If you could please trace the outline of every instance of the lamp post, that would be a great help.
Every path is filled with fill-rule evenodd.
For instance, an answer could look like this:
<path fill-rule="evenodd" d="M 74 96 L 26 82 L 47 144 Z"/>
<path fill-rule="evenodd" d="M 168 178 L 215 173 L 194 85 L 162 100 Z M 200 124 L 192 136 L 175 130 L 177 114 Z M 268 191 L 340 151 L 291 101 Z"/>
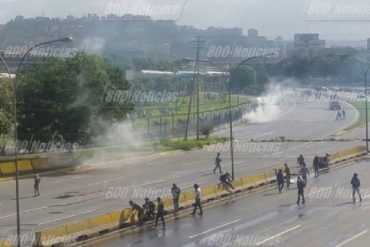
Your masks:
<path fill-rule="evenodd" d="M 233 137 L 233 120 L 231 108 L 231 96 L 232 86 L 231 73 L 230 73 L 228 81 L 229 89 L 228 95 L 229 99 L 229 123 L 230 137 L 229 135 L 230 141 L 230 151 L 231 161 L 232 177 L 233 181 L 235 179 L 234 162 L 234 156 Z M 239 70 L 241 66 L 254 59 L 255 59 L 272 55 L 274 55 L 274 53 L 265 54 L 265 55 L 250 57 L 248 58 L 239 63 L 233 71 L 234 71 L 234 73 Z"/>
<path fill-rule="evenodd" d="M 365 112 L 366 130 L 366 151 L 369 152 L 368 139 L 368 104 L 367 81 L 367 76 L 370 68 L 370 64 L 369 62 L 366 66 L 366 70 L 364 67 L 361 67 L 364 78 L 365 97 Z"/>
<path fill-rule="evenodd" d="M 14 122 L 14 161 L 15 165 L 16 187 L 16 210 L 17 232 L 17 247 L 21 247 L 20 226 L 20 213 L 19 190 L 19 177 L 18 160 L 17 139 L 18 139 L 17 124 L 17 79 L 14 81 L 12 80 L 9 69 L 3 57 L 1 56 L 1 60 L 5 67 L 9 76 L 9 79 L 12 85 L 13 96 L 13 100 L 14 108 L 13 106 Z M 20 71 L 26 59 L 33 49 L 45 45 L 53 43 L 62 42 L 71 42 L 73 39 L 70 37 L 65 37 L 58 39 L 40 43 L 30 47 L 23 56 L 18 64 L 17 73 Z"/>

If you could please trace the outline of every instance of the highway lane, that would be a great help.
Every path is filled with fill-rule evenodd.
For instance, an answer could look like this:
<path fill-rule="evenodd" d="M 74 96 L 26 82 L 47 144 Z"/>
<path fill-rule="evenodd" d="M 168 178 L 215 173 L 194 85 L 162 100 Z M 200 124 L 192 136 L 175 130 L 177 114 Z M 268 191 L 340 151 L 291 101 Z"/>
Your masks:
<path fill-rule="evenodd" d="M 158 194 L 168 194 L 171 185 L 174 180 L 182 187 L 190 188 L 194 182 L 204 185 L 218 182 L 218 176 L 211 173 L 215 151 L 222 151 L 224 170 L 229 164 L 229 149 L 215 145 L 214 147 L 186 152 L 178 152 L 141 159 L 132 159 L 125 162 L 115 162 L 99 166 L 95 166 L 91 169 L 46 176 L 42 178 L 41 187 L 41 197 L 33 198 L 32 180 L 26 179 L 21 181 L 21 209 L 23 226 L 22 230 L 31 233 L 40 228 L 50 226 L 120 208 L 126 207 L 129 199 L 134 198 L 140 203 L 145 196 L 154 197 Z M 248 146 L 246 148 L 236 149 L 235 156 L 236 174 L 242 175 L 253 172 L 272 169 L 272 166 L 284 162 L 294 164 L 297 154 L 304 153 L 309 159 L 320 150 L 321 154 L 328 152 L 353 146 L 355 143 L 282 143 L 271 149 L 271 145 L 261 150 L 253 150 L 248 142 L 250 138 L 259 137 L 267 138 L 278 137 L 286 129 L 290 129 L 292 136 L 305 136 L 303 129 L 310 128 L 318 132 L 313 137 L 328 134 L 335 130 L 348 124 L 355 113 L 348 110 L 347 120 L 339 121 L 334 121 L 333 115 L 328 113 L 326 103 L 317 102 L 297 105 L 281 119 L 277 119 L 269 123 L 242 126 L 235 129 L 235 136 L 238 142 Z M 14 199 L 14 181 L 1 183 L 2 188 L 0 192 L 1 204 L 0 224 L 3 239 L 9 231 L 13 233 L 15 228 Z M 111 188 L 119 192 L 113 196 L 109 194 Z M 294 127 L 287 123 L 286 118 L 291 119 Z M 310 115 L 312 109 L 316 109 L 316 114 Z M 138 195 L 133 196 L 134 189 Z M 309 125 L 307 118 L 311 121 Z"/>
<path fill-rule="evenodd" d="M 143 233 L 127 236 L 118 236 L 89 245 L 95 247 L 114 247 L 125 246 L 129 247 L 162 246 L 204 247 L 209 246 L 289 246 L 367 246 L 370 238 L 370 177 L 369 162 L 363 162 L 358 164 L 339 169 L 326 174 L 322 174 L 319 178 L 310 178 L 305 190 L 306 202 L 304 206 L 296 206 L 296 188 L 286 189 L 280 194 L 274 189 L 230 202 L 224 205 L 205 210 L 203 217 L 197 216 L 191 216 L 175 221 L 168 221 L 166 229 L 161 228 L 148 230 Z M 362 202 L 352 203 L 350 180 L 354 172 L 358 172 L 362 183 L 361 191 L 364 198 Z"/>

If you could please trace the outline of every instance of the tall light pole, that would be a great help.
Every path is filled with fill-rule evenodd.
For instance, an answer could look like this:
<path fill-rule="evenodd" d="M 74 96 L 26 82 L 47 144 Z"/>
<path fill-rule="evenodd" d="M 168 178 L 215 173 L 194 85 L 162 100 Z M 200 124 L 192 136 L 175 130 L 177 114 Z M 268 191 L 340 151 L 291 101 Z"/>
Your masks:
<path fill-rule="evenodd" d="M 230 151 L 231 161 L 232 177 L 233 181 L 235 179 L 234 160 L 234 156 L 233 137 L 233 120 L 231 106 L 231 95 L 232 87 L 231 72 L 230 72 L 228 85 L 229 85 L 229 110 L 229 123 L 230 137 L 229 135 L 230 141 Z M 248 58 L 239 63 L 233 71 L 234 73 L 239 70 L 241 66 L 254 59 L 255 59 L 272 55 L 274 55 L 274 53 L 270 53 L 265 55 L 250 57 Z"/>
<path fill-rule="evenodd" d="M 16 186 L 16 210 L 17 232 L 17 247 L 21 247 L 20 224 L 20 213 L 19 190 L 19 178 L 18 159 L 17 140 L 18 142 L 17 121 L 17 79 L 13 81 L 10 74 L 9 69 L 3 57 L 1 56 L 1 60 L 5 67 L 9 76 L 10 81 L 12 85 L 13 96 L 13 100 L 14 108 L 13 106 L 14 124 L 14 162 L 15 166 Z M 20 61 L 18 65 L 17 73 L 19 73 L 26 59 L 33 49 L 37 48 L 37 47 L 53 43 L 62 42 L 71 42 L 73 39 L 70 37 L 64 37 L 62 38 L 45 42 L 39 43 L 29 48 L 23 56 Z"/>
<path fill-rule="evenodd" d="M 365 96 L 365 112 L 366 130 L 366 151 L 369 152 L 368 139 L 368 104 L 367 81 L 367 77 L 370 67 L 370 63 L 368 63 L 366 67 L 366 69 L 363 67 L 361 67 L 364 78 Z"/>

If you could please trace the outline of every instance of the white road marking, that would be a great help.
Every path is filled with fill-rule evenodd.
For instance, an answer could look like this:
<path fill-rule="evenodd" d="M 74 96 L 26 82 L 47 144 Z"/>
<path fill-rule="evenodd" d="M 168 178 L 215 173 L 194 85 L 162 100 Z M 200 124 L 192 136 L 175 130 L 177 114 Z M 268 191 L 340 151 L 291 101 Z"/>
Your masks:
<path fill-rule="evenodd" d="M 309 197 L 317 193 L 319 193 L 323 191 L 325 191 L 333 188 L 331 187 L 325 187 L 327 188 L 322 188 L 316 191 L 312 192 L 308 194 Z"/>
<path fill-rule="evenodd" d="M 83 212 L 76 214 L 71 215 L 56 219 L 48 221 L 43 222 L 38 224 L 40 227 L 40 225 L 44 225 L 50 223 L 57 222 L 55 221 L 60 221 L 66 219 L 72 218 L 78 216 L 89 213 L 96 211 L 96 209 L 92 209 L 94 210 L 91 210 Z"/>
<path fill-rule="evenodd" d="M 263 244 L 271 240 L 281 236 L 285 234 L 295 230 L 301 227 L 301 225 L 297 225 L 282 232 L 272 236 L 262 241 L 257 243 L 256 246 L 262 245 Z"/>
<path fill-rule="evenodd" d="M 111 182 L 121 180 L 127 177 L 121 177 L 119 178 L 113 179 L 97 182 L 90 184 L 88 185 L 90 186 L 104 184 L 108 184 L 106 183 Z M 164 180 L 157 180 L 153 181 L 141 184 L 136 184 L 129 186 L 126 187 L 137 187 L 149 185 L 157 183 L 164 182 Z"/>
<path fill-rule="evenodd" d="M 164 182 L 164 180 L 154 180 L 156 181 L 146 182 L 148 183 L 139 184 L 135 185 L 137 184 L 130 186 L 132 187 L 143 186 L 159 183 Z"/>
<path fill-rule="evenodd" d="M 342 246 L 344 245 L 353 240 L 354 240 L 354 239 L 359 237 L 369 231 L 367 230 L 362 231 L 361 233 L 357 234 L 354 236 L 344 241 L 337 245 L 335 246 L 338 247 Z"/>
<path fill-rule="evenodd" d="M 197 237 L 208 233 L 212 231 L 216 230 L 225 226 L 233 224 L 239 221 L 240 220 L 236 220 L 232 221 L 228 223 L 226 223 L 222 225 L 218 226 L 214 228 L 212 228 L 208 230 L 195 235 L 189 236 L 189 238 L 192 238 L 190 239 Z"/>
<path fill-rule="evenodd" d="M 33 212 L 39 210 L 46 209 L 49 207 L 39 207 L 41 208 L 36 208 L 20 212 L 20 214 L 23 214 Z M 16 216 L 15 212 L 14 214 L 7 215 L 3 216 L 0 217 L 0 219 L 8 218 L 9 217 Z"/>
<path fill-rule="evenodd" d="M 269 135 L 275 133 L 275 131 L 271 131 L 269 132 L 257 134 L 251 137 L 254 138 L 255 138 Z"/>
<path fill-rule="evenodd" d="M 86 176 L 75 176 L 68 179 L 62 180 L 58 180 L 54 182 L 50 182 L 53 184 L 61 183 L 73 180 L 85 178 L 90 176 L 88 175 L 84 175 Z"/>
<path fill-rule="evenodd" d="M 120 178 L 111 179 L 97 182 L 88 184 L 88 186 L 91 186 L 103 184 L 110 182 L 121 180 L 126 178 L 128 177 L 118 177 Z"/>

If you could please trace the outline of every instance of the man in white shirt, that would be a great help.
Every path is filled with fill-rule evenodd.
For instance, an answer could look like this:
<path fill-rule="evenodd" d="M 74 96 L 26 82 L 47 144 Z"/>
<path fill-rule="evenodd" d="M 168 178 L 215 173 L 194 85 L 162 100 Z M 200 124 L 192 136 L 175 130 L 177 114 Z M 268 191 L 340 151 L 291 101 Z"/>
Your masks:
<path fill-rule="evenodd" d="M 193 215 L 194 215 L 197 209 L 198 207 L 200 211 L 199 214 L 199 215 L 203 215 L 203 213 L 201 205 L 201 191 L 198 184 L 194 184 L 195 194 L 195 199 L 194 208 L 192 214 Z"/>

